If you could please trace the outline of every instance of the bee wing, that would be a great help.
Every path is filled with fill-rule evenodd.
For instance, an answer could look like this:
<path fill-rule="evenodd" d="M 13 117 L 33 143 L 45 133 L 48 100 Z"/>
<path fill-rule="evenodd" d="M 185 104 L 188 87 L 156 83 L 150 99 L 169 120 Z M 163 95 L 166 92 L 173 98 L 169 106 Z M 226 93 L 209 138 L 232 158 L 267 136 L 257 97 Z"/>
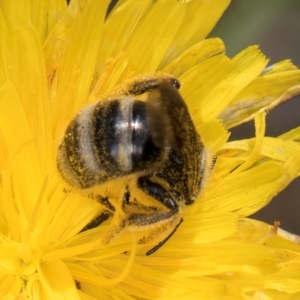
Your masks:
<path fill-rule="evenodd" d="M 161 148 L 169 146 L 179 150 L 187 150 L 186 147 L 193 148 L 193 144 L 199 143 L 199 137 L 189 113 L 188 109 L 183 99 L 177 90 L 166 80 L 160 81 L 158 89 L 150 91 L 147 103 L 147 114 L 149 127 L 154 143 Z"/>
<path fill-rule="evenodd" d="M 167 81 L 161 81 L 159 85 L 158 89 L 151 91 L 148 99 L 149 119 L 150 132 L 158 145 L 167 145 L 179 152 L 182 160 L 181 166 L 177 171 L 181 168 L 181 173 L 187 175 L 188 179 L 186 183 L 186 188 L 190 191 L 186 194 L 190 195 L 190 199 L 186 200 L 186 203 L 190 203 L 197 196 L 202 184 L 202 180 L 204 175 L 203 170 L 205 168 L 206 158 L 204 146 L 191 118 L 187 106 L 178 91 Z M 165 174 L 164 176 L 169 176 Z"/>
<path fill-rule="evenodd" d="M 160 91 L 160 88 L 154 89 L 150 91 L 146 104 L 147 117 L 149 129 L 153 143 L 160 149 L 164 149 L 168 147 L 176 147 L 176 136 L 172 122 L 172 117 L 167 112 L 164 101 L 162 99 Z"/>

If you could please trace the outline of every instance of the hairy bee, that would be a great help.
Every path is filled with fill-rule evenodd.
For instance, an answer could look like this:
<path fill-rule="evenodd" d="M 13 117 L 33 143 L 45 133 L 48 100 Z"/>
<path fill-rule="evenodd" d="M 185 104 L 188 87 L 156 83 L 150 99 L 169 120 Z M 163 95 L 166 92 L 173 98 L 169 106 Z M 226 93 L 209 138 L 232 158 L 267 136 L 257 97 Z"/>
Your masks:
<path fill-rule="evenodd" d="M 104 208 L 103 212 L 82 230 L 86 230 L 99 224 L 111 216 L 117 217 L 116 225 L 107 235 L 104 242 L 108 242 L 125 228 L 140 230 L 152 228 L 158 228 L 159 234 L 164 233 L 164 239 L 153 248 L 147 252 L 148 255 L 156 251 L 172 235 L 183 220 L 180 213 L 182 208 L 193 203 L 199 195 L 212 165 L 212 160 L 208 159 L 207 152 L 194 125 L 186 105 L 178 91 L 180 84 L 177 79 L 169 75 L 154 74 L 147 76 L 141 76 L 132 80 L 124 87 L 116 91 L 102 101 L 90 105 L 83 109 L 71 122 L 67 128 L 59 148 L 57 161 L 58 169 L 63 177 L 71 186 L 81 189 L 92 189 L 96 187 L 103 187 L 104 195 L 98 194 L 96 197 Z M 104 188 L 109 184 L 112 190 L 115 185 L 120 196 L 113 202 Z M 151 240 L 151 236 L 140 240 L 141 243 Z M 116 206 L 121 213 L 115 216 Z M 117 184 L 122 179 L 123 188 Z"/>

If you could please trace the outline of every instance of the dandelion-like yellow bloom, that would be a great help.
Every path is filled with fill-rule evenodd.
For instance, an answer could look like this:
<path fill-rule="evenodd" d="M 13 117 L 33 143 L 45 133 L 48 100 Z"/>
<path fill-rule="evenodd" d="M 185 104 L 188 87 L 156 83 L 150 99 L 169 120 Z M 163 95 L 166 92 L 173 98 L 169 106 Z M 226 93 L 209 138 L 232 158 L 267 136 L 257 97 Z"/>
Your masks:
<path fill-rule="evenodd" d="M 267 68 L 268 61 L 256 46 L 247 48 L 231 59 L 226 57 L 223 42 L 218 39 L 204 39 L 229 4 L 229 0 L 181 1 L 121 0 L 106 18 L 109 0 L 72 0 L 69 6 L 62 0 L 27 1 L 1 0 L 0 5 L 0 167 L 0 299 L 252 299 L 300 299 L 300 251 L 299 238 L 270 225 L 246 218 L 269 202 L 277 193 L 288 185 L 300 172 L 300 127 L 277 138 L 264 137 L 265 111 L 299 94 L 300 72 L 290 61 L 283 61 Z M 77 234 L 100 210 L 100 204 L 74 190 L 70 191 L 56 169 L 57 147 L 68 123 L 81 108 L 113 90 L 116 85 L 135 75 L 156 72 L 170 73 L 182 82 L 181 93 L 188 106 L 196 126 L 207 148 L 218 155 L 217 164 L 204 192 L 194 205 L 183 211 L 184 221 L 172 238 L 152 256 L 144 256 L 151 245 L 138 245 L 135 241 L 141 233 L 123 233 L 106 246 L 100 242 L 109 228 L 109 221 L 94 229 Z M 256 135 L 253 139 L 227 143 L 228 129 L 255 117 Z"/>

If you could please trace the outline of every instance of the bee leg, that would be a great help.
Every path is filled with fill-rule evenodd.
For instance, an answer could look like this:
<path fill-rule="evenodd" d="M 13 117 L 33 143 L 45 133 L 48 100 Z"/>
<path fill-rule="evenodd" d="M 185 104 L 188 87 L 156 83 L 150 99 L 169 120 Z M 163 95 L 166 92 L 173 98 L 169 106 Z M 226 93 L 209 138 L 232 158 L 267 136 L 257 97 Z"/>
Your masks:
<path fill-rule="evenodd" d="M 110 203 L 107 197 L 103 197 L 99 195 L 93 196 L 95 195 L 90 195 L 90 196 L 93 200 L 94 198 L 102 205 L 107 209 L 102 210 L 99 215 L 95 218 L 82 229 L 79 233 L 95 228 L 102 224 L 103 222 L 112 217 L 115 211 L 115 207 Z"/>
<path fill-rule="evenodd" d="M 102 224 L 103 222 L 112 217 L 113 213 L 107 210 L 103 210 L 99 215 L 90 222 L 83 228 L 78 232 L 81 233 L 88 230 L 95 228 Z"/>
<path fill-rule="evenodd" d="M 173 227 L 172 232 L 152 249 L 148 251 L 148 255 L 152 254 L 162 246 L 175 232 L 182 221 L 178 221 L 179 208 L 175 200 L 170 195 L 164 187 L 156 182 L 152 182 L 150 176 L 142 176 L 138 178 L 137 187 L 147 194 L 152 196 L 154 200 L 156 200 L 166 207 L 166 211 L 158 211 L 155 206 L 144 206 L 134 199 L 132 202 L 130 199 L 130 192 L 127 187 L 125 194 L 124 192 L 122 209 L 125 214 L 125 217 L 121 215 L 115 215 L 113 221 L 114 225 L 112 227 L 107 233 L 103 241 L 104 244 L 108 243 L 123 230 L 132 228 L 134 231 L 136 228 L 143 229 L 151 228 L 151 225 L 156 224 L 155 228 L 152 235 L 139 242 L 142 243 L 146 243 L 161 234 L 164 233 Z M 130 207 L 134 206 L 135 213 L 132 213 Z"/>
<path fill-rule="evenodd" d="M 150 176 L 142 176 L 138 178 L 137 183 L 138 188 L 140 189 L 147 194 L 153 197 L 153 199 L 154 199 L 159 202 L 167 208 L 170 210 L 168 212 L 160 213 L 155 213 L 159 216 L 157 221 L 155 221 L 155 217 L 154 216 L 152 224 L 153 223 L 164 219 L 163 215 L 166 214 L 166 218 L 168 218 L 175 214 L 179 212 L 179 208 L 177 202 L 170 194 L 161 184 L 154 181 L 152 181 Z"/>
<path fill-rule="evenodd" d="M 155 237 L 158 233 L 165 232 L 168 228 L 173 227 L 172 231 L 161 241 L 154 247 L 147 252 L 146 255 L 150 255 L 159 249 L 163 244 L 167 242 L 169 238 L 173 235 L 181 223 L 182 223 L 183 219 L 178 217 L 179 208 L 176 202 L 162 185 L 156 182 L 153 182 L 149 176 L 142 176 L 138 178 L 137 186 L 147 194 L 151 195 L 154 199 L 158 201 L 165 206 L 169 210 L 164 212 L 160 212 L 156 211 L 152 213 L 134 213 L 128 216 L 126 222 L 128 226 L 146 227 L 152 224 L 158 223 L 156 230 L 146 239 L 141 240 L 140 243 L 145 243 Z"/>
<path fill-rule="evenodd" d="M 217 155 L 214 155 L 212 158 L 211 164 L 210 169 L 211 167 L 211 171 L 213 169 L 217 161 Z"/>
<path fill-rule="evenodd" d="M 126 226 L 133 227 L 133 228 L 138 227 L 142 227 L 146 228 L 153 224 L 157 224 L 149 236 L 145 237 L 139 241 L 140 244 L 144 244 L 148 243 L 159 236 L 166 233 L 166 232 L 171 232 L 162 240 L 155 246 L 148 251 L 147 251 L 146 255 L 150 255 L 157 251 L 160 247 L 166 243 L 169 239 L 176 231 L 179 226 L 183 221 L 183 219 L 178 220 L 179 218 L 178 214 L 178 210 L 171 210 L 167 212 L 159 212 L 161 213 L 156 212 L 152 214 L 134 214 L 130 215 L 126 221 Z M 170 231 L 170 227 L 172 230 Z"/>
<path fill-rule="evenodd" d="M 161 241 L 155 246 L 148 251 L 146 253 L 147 257 L 148 256 L 154 253 L 155 252 L 166 243 L 169 239 L 176 231 L 180 225 L 183 221 L 183 218 L 180 218 L 180 219 L 177 223 L 173 228 L 171 232 Z M 177 217 L 176 220 L 178 219 Z"/>

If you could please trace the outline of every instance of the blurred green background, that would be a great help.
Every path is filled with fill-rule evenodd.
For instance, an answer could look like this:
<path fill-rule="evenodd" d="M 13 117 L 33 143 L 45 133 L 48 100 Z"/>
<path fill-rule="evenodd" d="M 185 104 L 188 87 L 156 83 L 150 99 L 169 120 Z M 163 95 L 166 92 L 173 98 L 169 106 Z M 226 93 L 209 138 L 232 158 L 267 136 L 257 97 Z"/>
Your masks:
<path fill-rule="evenodd" d="M 228 56 L 232 57 L 247 46 L 256 44 L 259 45 L 262 51 L 270 60 L 270 64 L 286 59 L 291 59 L 296 66 L 300 67 L 300 0 L 233 0 L 228 8 L 209 37 L 221 37 L 226 46 Z M 293 233 L 300 234 L 300 177 L 292 182 L 289 186 L 271 201 L 272 202 L 253 216 L 256 219 L 262 220 L 272 224 L 276 220 L 280 221 L 281 225 L 280 227 Z M 277 136 L 297 126 L 300 126 L 300 96 L 290 101 L 271 111 L 267 117 L 267 129 L 266 134 L 269 136 Z M 254 134 L 254 127 L 253 122 L 249 122 L 232 130 L 231 140 L 252 137 Z"/>

